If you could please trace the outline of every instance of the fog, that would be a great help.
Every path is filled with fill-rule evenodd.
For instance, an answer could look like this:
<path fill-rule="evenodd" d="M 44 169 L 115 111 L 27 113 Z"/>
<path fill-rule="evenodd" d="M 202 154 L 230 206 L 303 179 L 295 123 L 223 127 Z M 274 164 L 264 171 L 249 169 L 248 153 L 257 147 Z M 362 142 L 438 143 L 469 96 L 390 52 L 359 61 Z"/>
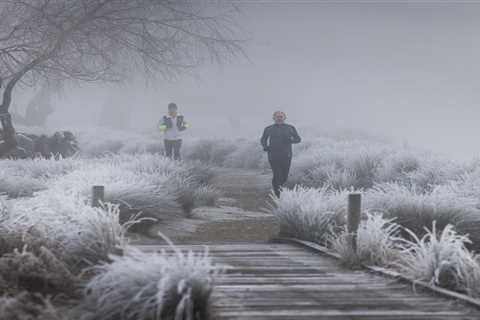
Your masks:
<path fill-rule="evenodd" d="M 446 154 L 459 159 L 480 155 L 479 133 L 480 99 L 479 80 L 480 58 L 480 4 L 444 2 L 440 3 L 426 2 L 419 4 L 412 3 L 372 2 L 358 4 L 306 1 L 238 1 L 241 13 L 238 19 L 245 41 L 244 46 L 247 57 L 232 59 L 221 65 L 207 64 L 197 69 L 195 73 L 162 80 L 137 80 L 119 85 L 90 84 L 79 87 L 67 85 L 53 100 L 56 112 L 48 118 L 48 126 L 65 128 L 103 124 L 98 120 L 105 105 L 110 105 L 120 113 L 126 114 L 127 122 L 115 125 L 125 130 L 147 130 L 153 128 L 171 101 L 176 102 L 192 126 L 190 134 L 195 136 L 214 135 L 257 137 L 270 121 L 272 112 L 279 109 L 287 112 L 289 122 L 298 126 L 306 126 L 329 130 L 342 129 L 364 130 Z M 13 109 L 21 113 L 28 97 L 17 90 L 20 98 L 15 101 Z"/>

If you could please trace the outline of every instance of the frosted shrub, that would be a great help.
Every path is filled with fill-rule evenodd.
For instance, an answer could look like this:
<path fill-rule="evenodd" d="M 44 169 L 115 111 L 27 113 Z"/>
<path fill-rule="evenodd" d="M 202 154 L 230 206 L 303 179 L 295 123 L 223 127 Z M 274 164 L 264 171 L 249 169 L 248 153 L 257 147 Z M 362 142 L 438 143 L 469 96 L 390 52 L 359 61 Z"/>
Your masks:
<path fill-rule="evenodd" d="M 91 196 L 91 189 L 93 185 L 104 185 L 106 189 L 105 196 L 105 201 L 123 205 L 128 212 L 128 208 L 134 208 L 154 217 L 159 218 L 164 214 L 175 212 L 178 208 L 173 191 L 169 188 L 168 183 L 170 177 L 169 170 L 170 161 L 157 160 L 163 164 L 156 167 L 149 167 L 147 163 L 143 168 L 136 165 L 141 161 L 142 156 L 135 162 L 135 157 L 120 157 L 116 156 L 99 159 L 90 163 L 87 162 L 80 168 L 71 173 L 59 178 L 52 186 L 51 189 L 78 197 L 82 197 L 86 199 Z"/>
<path fill-rule="evenodd" d="M 446 188 L 451 192 L 457 194 L 462 197 L 466 197 L 474 199 L 477 199 L 477 207 L 480 208 L 480 168 L 474 168 L 473 170 L 468 172 L 464 172 L 458 179 L 451 181 Z"/>
<path fill-rule="evenodd" d="M 211 186 L 207 185 L 203 185 L 196 188 L 193 195 L 195 207 L 199 207 L 206 206 L 212 207 L 215 206 L 219 198 L 223 195 L 222 191 L 219 190 Z"/>
<path fill-rule="evenodd" d="M 388 266 L 397 259 L 398 255 L 399 230 L 400 226 L 391 219 L 385 219 L 380 214 L 366 213 L 366 219 L 361 221 L 357 235 L 357 253 L 354 255 L 351 245 L 351 237 L 345 226 L 340 233 L 331 237 L 329 243 L 333 250 L 337 252 L 340 256 L 342 263 L 351 266 L 357 265 L 361 263 L 371 265 Z"/>
<path fill-rule="evenodd" d="M 46 189 L 50 180 L 54 178 L 65 174 L 72 171 L 79 164 L 78 160 L 72 159 L 64 159 L 56 160 L 53 158 L 50 159 L 36 158 L 34 159 L 12 160 L 0 160 L 0 194 L 4 193 L 13 198 L 27 196 L 32 196 L 34 192 Z"/>
<path fill-rule="evenodd" d="M 425 227 L 432 225 L 433 221 L 436 221 L 437 227 L 440 231 L 449 224 L 456 226 L 460 231 L 468 227 L 470 231 L 473 226 L 480 226 L 480 211 L 475 207 L 477 200 L 459 195 L 445 188 L 438 188 L 429 193 L 418 192 L 414 189 L 399 185 L 393 184 L 385 184 L 377 187 L 367 192 L 365 199 L 365 205 L 368 209 L 381 212 L 388 218 L 394 218 L 396 223 L 410 230 L 420 237 L 425 233 Z M 409 235 L 404 233 L 404 237 Z"/>
<path fill-rule="evenodd" d="M 236 150 L 229 154 L 224 163 L 226 167 L 254 169 L 260 168 L 264 168 L 268 166 L 266 155 L 261 146 L 259 142 L 255 141 L 238 141 L 238 146 Z"/>
<path fill-rule="evenodd" d="M 5 296 L 0 297 L 0 319 L 5 320 L 70 320 L 72 319 L 56 308 L 55 308 L 49 300 L 44 298 L 40 298 L 37 296 L 33 296 L 28 293 L 24 292 L 14 296 Z"/>
<path fill-rule="evenodd" d="M 26 176 L 34 178 L 51 178 L 63 175 L 75 169 L 79 165 L 78 159 L 72 158 L 63 159 L 63 158 L 56 159 L 52 158 L 47 159 L 39 157 L 40 158 L 29 159 L 7 160 L 0 160 L 0 168 L 7 171 L 11 174 L 21 176 Z"/>
<path fill-rule="evenodd" d="M 15 244 L 19 250 L 23 248 L 18 246 L 18 235 L 22 235 L 22 244 L 33 250 L 41 246 L 45 246 L 54 253 L 56 257 L 67 264 L 72 272 L 77 272 L 86 266 L 109 260 L 109 255 L 116 253 L 125 246 L 124 229 L 119 223 L 119 211 L 117 206 L 109 205 L 103 209 L 93 208 L 86 203 L 85 199 L 47 190 L 32 198 L 16 200 L 11 203 L 8 215 L 4 217 L 6 235 L 0 235 L 6 242 L 10 239 L 16 239 Z"/>
<path fill-rule="evenodd" d="M 85 309 L 91 312 L 86 314 L 86 319 L 100 319 L 104 320 L 123 319 L 127 320 L 146 319 L 208 319 L 209 311 L 209 301 L 215 279 L 218 275 L 220 270 L 214 265 L 206 252 L 200 254 L 184 253 L 177 250 L 171 254 L 164 252 L 153 254 L 148 254 L 132 249 L 126 252 L 124 256 L 115 258 L 112 263 L 99 266 L 95 268 L 97 275 L 87 283 L 86 290 Z"/>
<path fill-rule="evenodd" d="M 318 141 L 295 159 L 291 177 L 291 184 L 299 184 L 312 187 L 321 187 L 329 185 L 339 190 L 347 188 L 368 188 L 374 185 L 377 172 L 382 160 L 388 152 L 388 148 L 383 145 L 366 141 L 359 140 L 347 141 L 337 141 L 330 139 L 323 139 Z"/>
<path fill-rule="evenodd" d="M 37 254 L 29 251 L 25 248 L 21 251 L 15 250 L 0 257 L 0 276 L 7 285 L 7 290 L 19 292 L 24 290 L 46 294 L 56 294 L 61 293 L 74 296 L 79 279 L 71 273 L 65 263 L 60 260 L 48 249 L 44 247 L 40 247 Z"/>
<path fill-rule="evenodd" d="M 429 192 L 434 190 L 438 186 L 447 184 L 452 181 L 458 180 L 466 170 L 465 166 L 452 161 L 432 158 L 421 161 L 422 163 L 419 169 L 408 173 L 406 179 L 410 185 L 415 186 L 418 191 Z"/>
<path fill-rule="evenodd" d="M 36 191 L 45 190 L 47 186 L 45 179 L 36 179 L 31 177 L 19 176 L 3 171 L 0 174 L 0 194 L 4 193 L 11 198 L 15 198 L 28 196 L 32 196 Z"/>
<path fill-rule="evenodd" d="M 120 151 L 125 145 L 129 141 L 133 140 L 138 141 L 137 135 L 134 133 L 122 131 L 110 130 L 102 128 L 95 128 L 95 130 L 81 130 L 74 133 L 77 139 L 81 155 L 91 157 L 96 156 L 100 156 L 108 154 L 115 154 L 120 152 Z"/>
<path fill-rule="evenodd" d="M 130 131 L 116 130 L 101 128 L 96 128 L 93 130 L 80 130 L 76 132 L 76 134 L 81 155 L 90 157 L 95 156 L 101 156 L 111 154 L 136 154 L 140 153 L 163 154 L 164 150 L 162 137 L 156 131 L 140 133 Z"/>
<path fill-rule="evenodd" d="M 223 166 L 226 160 L 230 154 L 236 150 L 237 146 L 235 142 L 231 141 L 211 139 L 209 140 L 199 140 L 192 142 L 185 148 L 184 157 L 186 159 L 196 161 L 200 161 L 204 163 L 209 164 L 220 166 Z"/>
<path fill-rule="evenodd" d="M 144 153 L 159 155 L 157 154 L 164 154 L 164 144 L 163 139 L 159 139 L 158 137 L 152 138 L 151 137 L 139 136 L 138 138 L 132 139 L 127 140 L 117 153 L 133 154 Z"/>
<path fill-rule="evenodd" d="M 480 295 L 480 267 L 478 257 L 466 249 L 465 245 L 470 242 L 467 236 L 457 234 L 452 225 L 447 226 L 441 231 L 436 229 L 434 222 L 431 230 L 427 229 L 424 237 L 417 237 L 414 233 L 410 232 L 411 241 L 405 241 L 398 265 L 401 271 L 411 278 L 428 282 L 432 284 L 467 293 L 474 296 Z"/>
<path fill-rule="evenodd" d="M 397 151 L 386 156 L 384 160 L 377 170 L 377 182 L 394 182 L 401 183 L 405 179 L 406 175 L 419 169 L 421 165 L 420 160 L 418 154 L 415 153 L 407 149 L 403 148 L 399 151 Z"/>
<path fill-rule="evenodd" d="M 211 183 L 215 177 L 216 174 L 214 169 L 211 165 L 203 163 L 199 161 L 190 161 L 186 164 L 184 164 L 184 168 L 178 173 L 185 177 L 191 177 L 196 184 L 201 185 L 206 185 Z"/>
<path fill-rule="evenodd" d="M 324 243 L 332 227 L 340 226 L 345 223 L 346 203 L 346 192 L 330 192 L 327 188 L 319 189 L 300 187 L 296 187 L 292 190 L 283 190 L 280 200 L 272 196 L 273 204 L 271 210 L 276 216 L 280 224 L 280 234 L 287 237 L 295 237 L 320 243 Z"/>

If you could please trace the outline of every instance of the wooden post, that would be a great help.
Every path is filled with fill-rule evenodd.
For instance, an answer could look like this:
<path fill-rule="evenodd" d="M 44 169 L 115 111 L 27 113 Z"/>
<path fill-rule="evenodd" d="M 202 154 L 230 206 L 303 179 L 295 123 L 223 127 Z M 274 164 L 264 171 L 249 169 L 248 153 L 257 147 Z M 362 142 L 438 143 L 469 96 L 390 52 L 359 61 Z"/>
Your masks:
<path fill-rule="evenodd" d="M 358 252 L 357 251 L 357 234 L 360 222 L 361 210 L 361 193 L 351 193 L 348 197 L 348 207 L 347 228 L 348 232 L 351 238 L 351 245 L 354 253 Z"/>
<path fill-rule="evenodd" d="M 93 186 L 92 189 L 92 206 L 95 207 L 99 207 L 102 205 L 100 204 L 104 202 L 104 194 L 105 190 L 104 186 Z"/>

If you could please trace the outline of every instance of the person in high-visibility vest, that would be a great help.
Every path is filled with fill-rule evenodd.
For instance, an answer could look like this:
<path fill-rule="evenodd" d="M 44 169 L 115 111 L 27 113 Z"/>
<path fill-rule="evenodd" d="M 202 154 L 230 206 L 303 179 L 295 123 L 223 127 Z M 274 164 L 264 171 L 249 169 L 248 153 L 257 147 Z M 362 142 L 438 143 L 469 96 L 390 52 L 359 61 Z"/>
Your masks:
<path fill-rule="evenodd" d="M 286 113 L 277 110 L 273 115 L 274 124 L 266 127 L 261 138 L 261 143 L 265 152 L 268 152 L 268 158 L 273 174 L 272 184 L 274 193 L 278 197 L 280 197 L 281 189 L 287 181 L 291 164 L 292 156 L 292 144 L 296 144 L 301 142 L 301 139 L 295 127 L 285 123 L 286 117 Z"/>
<path fill-rule="evenodd" d="M 184 116 L 179 114 L 178 113 L 178 106 L 174 103 L 170 103 L 168 106 L 168 115 L 164 116 L 162 120 L 160 121 L 159 126 L 160 131 L 164 134 L 165 155 L 170 158 L 177 160 L 181 160 L 181 156 L 180 152 L 182 141 L 181 132 L 185 130 L 189 127 L 188 123 L 184 120 Z"/>

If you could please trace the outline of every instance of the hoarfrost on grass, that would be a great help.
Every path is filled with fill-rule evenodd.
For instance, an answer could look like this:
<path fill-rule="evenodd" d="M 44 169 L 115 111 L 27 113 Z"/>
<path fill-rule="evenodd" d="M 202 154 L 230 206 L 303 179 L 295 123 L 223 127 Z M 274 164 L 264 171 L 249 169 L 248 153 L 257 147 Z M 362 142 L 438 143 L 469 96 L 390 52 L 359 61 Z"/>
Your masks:
<path fill-rule="evenodd" d="M 112 263 L 100 265 L 95 268 L 96 275 L 87 285 L 85 289 L 86 294 L 85 309 L 90 311 L 85 319 L 123 319 L 127 320 L 142 319 L 207 319 L 209 312 L 209 300 L 212 292 L 215 279 L 222 271 L 219 267 L 215 266 L 208 255 L 208 251 L 198 254 L 191 252 L 184 253 L 175 248 L 169 253 L 163 251 L 159 253 L 149 254 L 130 248 L 123 257 L 115 257 Z"/>

